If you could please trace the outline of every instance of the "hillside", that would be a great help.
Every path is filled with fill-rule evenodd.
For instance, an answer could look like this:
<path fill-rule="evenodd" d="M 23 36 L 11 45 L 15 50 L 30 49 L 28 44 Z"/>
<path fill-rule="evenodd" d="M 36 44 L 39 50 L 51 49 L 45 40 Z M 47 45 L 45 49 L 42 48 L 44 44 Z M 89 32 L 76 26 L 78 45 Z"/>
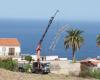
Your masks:
<path fill-rule="evenodd" d="M 36 74 L 22 73 L 18 72 L 14 72 L 2 69 L 0 69 L 0 80 L 97 80 L 95 79 L 87 79 L 76 77 L 71 77 L 73 76 L 68 77 L 64 75 L 60 75 L 52 74 L 51 73 L 47 75 L 46 74 L 44 75 Z"/>

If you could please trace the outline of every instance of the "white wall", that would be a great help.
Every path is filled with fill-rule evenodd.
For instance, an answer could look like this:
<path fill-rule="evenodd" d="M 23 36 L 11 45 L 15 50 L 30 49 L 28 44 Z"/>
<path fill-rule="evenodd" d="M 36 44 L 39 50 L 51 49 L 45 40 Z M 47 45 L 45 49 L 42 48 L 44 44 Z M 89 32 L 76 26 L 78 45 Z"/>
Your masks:
<path fill-rule="evenodd" d="M 69 59 L 65 58 L 59 58 L 60 61 L 67 61 Z"/>
<path fill-rule="evenodd" d="M 58 59 L 58 56 L 45 56 L 47 61 Z M 37 55 L 31 55 L 32 59 L 37 60 Z M 42 60 L 42 57 L 40 57 L 40 60 Z"/>
<path fill-rule="evenodd" d="M 15 55 L 13 56 L 19 56 L 21 51 L 20 47 L 18 46 L 0 46 L 0 55 L 4 56 L 8 56 L 9 50 L 9 48 L 15 48 Z"/>
<path fill-rule="evenodd" d="M 46 60 L 53 60 L 58 59 L 58 56 L 46 56 Z"/>

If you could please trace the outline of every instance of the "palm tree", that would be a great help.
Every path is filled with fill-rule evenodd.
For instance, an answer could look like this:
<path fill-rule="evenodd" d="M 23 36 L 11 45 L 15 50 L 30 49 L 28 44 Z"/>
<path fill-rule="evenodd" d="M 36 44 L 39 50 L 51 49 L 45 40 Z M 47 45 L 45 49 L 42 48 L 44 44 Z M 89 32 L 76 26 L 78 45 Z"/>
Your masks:
<path fill-rule="evenodd" d="M 80 48 L 84 41 L 84 39 L 82 35 L 83 31 L 76 29 L 69 29 L 71 30 L 67 30 L 67 34 L 64 40 L 64 44 L 66 49 L 71 48 L 72 48 L 72 62 L 75 62 L 75 52 L 80 49 Z"/>
<path fill-rule="evenodd" d="M 98 47 L 99 45 L 100 47 L 100 34 L 98 34 L 97 37 L 96 42 Z"/>

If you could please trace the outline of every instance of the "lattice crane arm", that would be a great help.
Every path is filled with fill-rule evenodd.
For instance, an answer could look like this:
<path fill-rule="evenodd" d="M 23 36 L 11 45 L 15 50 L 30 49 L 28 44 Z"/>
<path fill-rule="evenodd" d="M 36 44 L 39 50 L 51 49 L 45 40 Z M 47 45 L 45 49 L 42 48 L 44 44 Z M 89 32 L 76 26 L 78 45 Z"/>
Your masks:
<path fill-rule="evenodd" d="M 64 25 L 66 26 L 62 26 L 58 31 L 56 34 L 56 37 L 55 35 L 54 39 L 51 44 L 49 50 L 54 50 L 56 46 L 56 45 L 59 40 L 61 36 L 61 32 L 62 33 L 70 28 L 70 26 L 68 25 Z"/>

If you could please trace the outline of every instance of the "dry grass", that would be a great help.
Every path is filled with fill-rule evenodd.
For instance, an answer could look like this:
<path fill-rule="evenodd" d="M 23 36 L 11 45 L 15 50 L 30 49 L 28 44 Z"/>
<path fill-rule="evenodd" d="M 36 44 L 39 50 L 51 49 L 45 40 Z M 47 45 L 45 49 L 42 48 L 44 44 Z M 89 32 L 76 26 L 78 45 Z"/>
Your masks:
<path fill-rule="evenodd" d="M 22 73 L 18 72 L 14 72 L 2 69 L 0 69 L 0 80 L 97 80 L 95 79 L 87 79 L 76 77 L 68 76 L 70 77 L 64 76 L 66 75 L 61 75 L 51 74 L 51 73 L 47 75 L 36 74 Z"/>

